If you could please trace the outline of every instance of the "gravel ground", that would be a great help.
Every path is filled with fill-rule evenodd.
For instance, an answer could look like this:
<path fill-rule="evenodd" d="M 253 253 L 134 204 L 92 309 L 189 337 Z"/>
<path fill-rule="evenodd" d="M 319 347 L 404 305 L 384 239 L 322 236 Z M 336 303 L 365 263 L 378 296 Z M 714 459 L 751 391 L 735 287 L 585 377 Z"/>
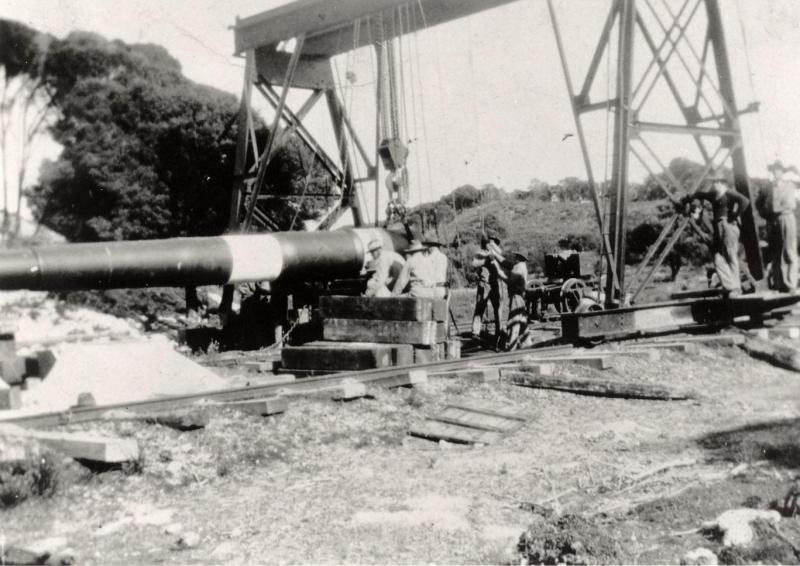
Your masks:
<path fill-rule="evenodd" d="M 32 499 L 4 512 L 2 534 L 10 544 L 48 536 L 66 536 L 82 564 L 211 563 L 505 563 L 517 561 L 516 542 L 534 517 L 530 507 L 543 503 L 559 512 L 587 515 L 612 534 L 625 561 L 675 563 L 684 551 L 709 542 L 699 536 L 669 537 L 671 531 L 694 528 L 757 492 L 765 500 L 781 495 L 800 462 L 772 459 L 757 443 L 727 452 L 703 442 L 704 438 L 760 423 L 794 423 L 800 415 L 800 383 L 794 374 L 753 360 L 736 348 L 702 347 L 696 355 L 665 353 L 658 363 L 623 357 L 601 375 L 689 387 L 701 393 L 699 401 L 665 402 L 597 398 L 519 387 L 508 383 L 476 384 L 460 379 L 438 379 L 417 388 L 375 392 L 374 398 L 351 402 L 295 401 L 284 416 L 263 419 L 226 412 L 217 412 L 206 429 L 181 433 L 155 425 L 100 423 L 69 428 L 135 437 L 144 449 L 140 472 L 73 473 L 50 499 Z M 525 426 L 493 445 L 468 447 L 407 437 L 407 429 L 454 400 L 489 399 L 523 410 L 531 418 Z M 171 550 L 182 532 L 198 534 L 197 547 Z M 598 376 L 599 371 L 577 366 L 557 370 L 569 375 Z M 748 463 L 745 482 L 728 474 L 739 463 Z M 658 496 L 680 502 L 665 512 Z M 651 470 L 678 463 L 660 473 Z"/>

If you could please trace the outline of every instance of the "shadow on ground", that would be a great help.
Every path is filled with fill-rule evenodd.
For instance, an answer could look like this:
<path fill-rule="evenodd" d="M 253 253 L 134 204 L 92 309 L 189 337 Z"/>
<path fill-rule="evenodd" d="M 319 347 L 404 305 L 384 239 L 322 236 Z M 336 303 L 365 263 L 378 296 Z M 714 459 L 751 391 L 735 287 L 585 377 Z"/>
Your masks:
<path fill-rule="evenodd" d="M 712 433 L 700 438 L 698 442 L 702 447 L 712 452 L 712 456 L 722 460 L 737 463 L 745 463 L 761 460 L 767 460 L 778 466 L 791 469 L 800 468 L 800 419 L 786 419 L 749 425 L 729 430 Z"/>

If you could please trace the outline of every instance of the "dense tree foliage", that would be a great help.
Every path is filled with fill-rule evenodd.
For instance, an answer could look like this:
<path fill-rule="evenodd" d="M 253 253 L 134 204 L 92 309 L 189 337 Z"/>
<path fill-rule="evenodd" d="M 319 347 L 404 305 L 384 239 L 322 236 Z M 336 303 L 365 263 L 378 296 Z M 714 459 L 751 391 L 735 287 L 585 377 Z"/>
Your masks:
<path fill-rule="evenodd" d="M 109 41 L 95 33 L 73 32 L 64 38 L 42 41 L 36 32 L 14 22 L 0 21 L 1 62 L 6 74 L 37 79 L 57 117 L 48 131 L 64 149 L 57 160 L 43 164 L 38 185 L 27 191 L 31 210 L 42 223 L 77 241 L 139 239 L 220 233 L 226 228 L 235 152 L 237 100 L 231 95 L 192 82 L 182 76 L 180 64 L 162 46 Z M 281 141 L 267 173 L 267 185 L 261 193 L 282 196 L 263 208 L 277 229 L 303 228 L 303 221 L 316 217 L 332 203 L 324 196 L 336 192 L 328 175 L 299 141 L 291 136 Z M 267 131 L 257 118 L 257 134 L 263 148 Z M 290 196 L 307 192 L 315 196 L 304 201 Z"/>

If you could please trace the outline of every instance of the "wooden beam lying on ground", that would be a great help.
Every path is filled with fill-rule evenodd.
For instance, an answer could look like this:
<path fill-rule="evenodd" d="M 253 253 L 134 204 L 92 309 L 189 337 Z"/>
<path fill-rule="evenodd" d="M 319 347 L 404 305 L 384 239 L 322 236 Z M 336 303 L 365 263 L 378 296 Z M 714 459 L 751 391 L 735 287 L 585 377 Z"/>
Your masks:
<path fill-rule="evenodd" d="M 601 355 L 588 355 L 584 354 L 574 355 L 558 355 L 540 356 L 533 357 L 529 360 L 534 363 L 546 363 L 550 364 L 567 363 L 571 363 L 588 366 L 595 369 L 604 370 L 613 367 L 614 363 L 612 357 L 604 353 Z"/>
<path fill-rule="evenodd" d="M 748 338 L 741 346 L 751 357 L 765 361 L 778 367 L 795 371 L 800 372 L 800 351 L 794 348 L 777 344 L 756 338 Z"/>
<path fill-rule="evenodd" d="M 129 438 L 121 438 L 94 436 L 83 433 L 71 433 L 35 431 L 11 425 L 0 425 L 0 436 L 5 436 L 29 438 L 76 459 L 109 464 L 117 464 L 137 459 L 139 455 L 139 448 L 136 440 Z"/>
<path fill-rule="evenodd" d="M 288 409 L 288 402 L 286 398 L 278 396 L 260 399 L 253 399 L 241 401 L 235 401 L 224 403 L 225 407 L 240 411 L 249 414 L 264 416 L 283 413 Z"/>
<path fill-rule="evenodd" d="M 706 344 L 725 345 L 731 346 L 742 344 L 745 340 L 745 335 L 737 333 L 721 333 L 723 334 L 690 335 L 662 337 L 644 340 L 636 344 L 650 346 L 655 344 L 677 342 Z"/>
<path fill-rule="evenodd" d="M 612 380 L 588 379 L 569 376 L 544 376 L 533 374 L 524 371 L 504 373 L 511 382 L 522 386 L 545 389 L 551 389 L 587 395 L 641 399 L 666 400 L 682 400 L 695 398 L 691 392 L 676 390 L 656 385 Z"/>

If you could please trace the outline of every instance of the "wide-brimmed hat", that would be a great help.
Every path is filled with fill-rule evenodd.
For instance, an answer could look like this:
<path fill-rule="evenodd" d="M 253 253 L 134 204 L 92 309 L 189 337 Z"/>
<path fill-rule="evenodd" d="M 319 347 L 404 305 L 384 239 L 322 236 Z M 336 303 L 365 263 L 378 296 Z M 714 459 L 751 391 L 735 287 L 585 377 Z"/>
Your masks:
<path fill-rule="evenodd" d="M 419 240 L 413 239 L 410 243 L 409 247 L 403 251 L 405 254 L 409 254 L 418 252 L 426 250 L 426 246 L 422 244 Z"/>
<path fill-rule="evenodd" d="M 383 247 L 383 245 L 381 241 L 377 239 L 372 239 L 368 244 L 368 251 L 372 252 L 373 251 L 384 248 Z"/>
<path fill-rule="evenodd" d="M 522 254 L 517 252 L 516 252 L 509 255 L 508 258 L 509 259 L 515 264 L 528 261 L 528 258 Z"/>

